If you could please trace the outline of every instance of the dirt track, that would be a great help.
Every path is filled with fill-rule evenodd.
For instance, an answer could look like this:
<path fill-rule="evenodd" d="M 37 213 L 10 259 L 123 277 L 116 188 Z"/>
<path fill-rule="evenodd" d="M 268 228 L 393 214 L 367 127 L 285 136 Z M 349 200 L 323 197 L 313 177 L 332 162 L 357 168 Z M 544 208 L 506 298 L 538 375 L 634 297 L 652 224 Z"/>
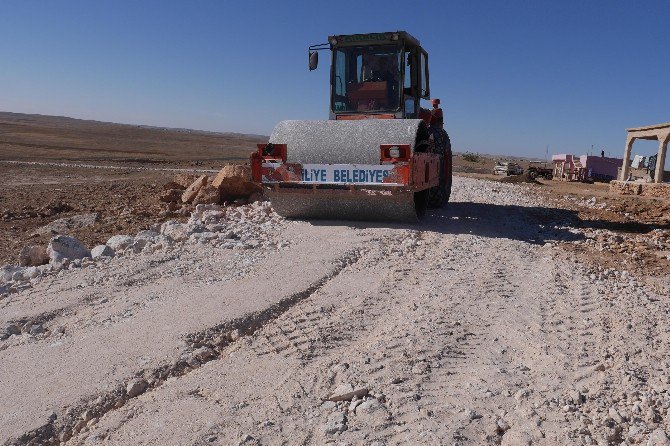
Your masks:
<path fill-rule="evenodd" d="M 667 393 L 668 297 L 655 294 L 627 275 L 590 271 L 556 245 L 585 238 L 581 232 L 546 220 L 540 198 L 517 186 L 457 177 L 450 209 L 432 214 L 421 227 L 290 222 L 275 218 L 256 218 L 245 231 L 244 249 L 225 249 L 208 244 L 189 244 L 152 255 L 133 255 L 44 278 L 31 288 L 0 301 L 0 322 L 40 323 L 47 332 L 14 336 L 0 343 L 0 407 L 9 408 L 0 414 L 0 441 L 23 443 L 74 436 L 67 444 L 438 444 L 611 444 L 645 442 L 650 435 L 662 438 L 670 400 Z M 343 383 L 369 392 L 361 401 L 336 403 L 324 401 Z M 127 385 L 133 378 L 147 380 L 148 390 L 130 399 Z"/>

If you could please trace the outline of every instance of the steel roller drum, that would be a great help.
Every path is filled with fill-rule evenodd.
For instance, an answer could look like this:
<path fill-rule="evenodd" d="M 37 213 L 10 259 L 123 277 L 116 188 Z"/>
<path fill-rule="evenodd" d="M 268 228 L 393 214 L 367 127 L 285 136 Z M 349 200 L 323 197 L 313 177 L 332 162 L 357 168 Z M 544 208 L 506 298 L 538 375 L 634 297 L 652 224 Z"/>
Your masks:
<path fill-rule="evenodd" d="M 393 119 L 367 119 L 347 121 L 304 121 L 292 120 L 279 122 L 272 132 L 269 142 L 279 144 L 287 144 L 287 163 L 314 164 L 380 164 L 380 144 L 405 144 L 410 146 L 413 153 L 417 135 L 423 120 Z M 415 223 L 422 217 L 426 206 L 427 191 L 415 193 L 408 192 L 392 193 L 388 190 L 350 193 L 346 191 L 325 189 L 311 190 L 284 188 L 267 192 L 276 212 L 287 218 L 314 219 L 393 221 Z"/>
<path fill-rule="evenodd" d="M 425 211 L 425 204 L 416 204 L 416 199 L 425 199 L 426 192 L 422 192 L 380 196 L 376 195 L 365 196 L 357 195 L 333 195 L 329 190 L 320 190 L 315 193 L 302 193 L 283 190 L 281 191 L 269 191 L 268 195 L 271 201 L 273 209 L 280 215 L 287 218 L 310 219 L 353 220 L 376 221 L 391 221 L 409 223 L 417 223 Z M 422 197 L 415 197 L 415 195 L 422 195 Z"/>
<path fill-rule="evenodd" d="M 419 127 L 423 121 L 418 119 L 366 119 L 362 120 L 331 120 L 311 121 L 289 120 L 278 123 L 271 134 L 269 143 L 287 144 L 287 162 L 291 163 L 336 164 L 380 164 L 380 144 L 405 144 L 410 145 L 413 151 Z"/>

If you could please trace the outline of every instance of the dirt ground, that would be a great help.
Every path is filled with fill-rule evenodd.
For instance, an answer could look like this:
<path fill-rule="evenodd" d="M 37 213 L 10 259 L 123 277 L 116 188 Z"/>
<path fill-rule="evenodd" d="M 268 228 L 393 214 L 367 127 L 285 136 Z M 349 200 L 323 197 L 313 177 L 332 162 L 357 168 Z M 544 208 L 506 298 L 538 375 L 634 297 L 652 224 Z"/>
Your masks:
<path fill-rule="evenodd" d="M 545 209 L 539 217 L 549 221 L 562 220 L 567 224 L 591 231 L 594 243 L 561 243 L 563 248 L 575 254 L 586 263 L 599 268 L 617 268 L 623 265 L 630 271 L 653 282 L 659 277 L 664 277 L 670 274 L 670 202 L 664 199 L 634 195 L 621 195 L 610 191 L 607 183 L 585 183 L 538 179 L 536 184 L 525 184 L 549 203 L 553 209 Z M 493 175 L 492 171 L 496 158 L 483 156 L 479 162 L 465 161 L 462 156 L 454 156 L 454 169 L 457 175 L 496 181 L 504 181 L 509 178 Z M 523 168 L 527 168 L 527 161 L 517 160 Z"/>
<path fill-rule="evenodd" d="M 183 218 L 190 210 L 170 212 L 165 204 L 158 201 L 163 185 L 181 170 L 197 173 L 210 173 L 217 170 L 227 161 L 238 162 L 244 154 L 248 155 L 263 138 L 226 135 L 218 139 L 210 134 L 196 135 L 193 142 L 188 133 L 158 129 L 138 129 L 134 127 L 56 118 L 56 122 L 26 115 L 0 121 L 0 164 L 3 174 L 0 178 L 0 264 L 17 262 L 20 249 L 27 244 L 47 244 L 48 234 L 34 234 L 38 229 L 57 219 L 88 213 L 99 213 L 99 219 L 94 226 L 74 230 L 70 233 L 89 246 L 104 243 L 110 236 L 122 233 L 132 234 L 171 218 Z M 621 263 L 621 253 L 636 253 L 637 257 L 626 260 L 630 269 L 640 275 L 652 277 L 670 272 L 670 265 L 664 253 L 670 249 L 670 240 L 654 238 L 646 241 L 645 236 L 657 229 L 666 233 L 670 228 L 670 203 L 661 199 L 638 196 L 624 196 L 611 193 L 606 183 L 584 184 L 542 179 L 531 187 L 553 204 L 557 218 L 566 218 L 583 228 L 604 229 L 640 240 L 603 250 L 602 246 L 565 243 L 565 248 L 578 254 L 591 264 L 612 267 Z M 58 151 L 51 148 L 40 151 L 38 142 L 29 150 L 17 151 L 16 140 L 27 140 L 38 134 L 37 140 L 48 138 L 75 140 L 76 135 L 84 134 L 73 145 L 90 143 L 101 134 L 109 131 L 109 126 L 118 133 L 114 143 L 96 142 L 101 151 L 82 161 L 80 150 Z M 493 175 L 492 170 L 498 157 L 481 156 L 478 162 L 466 161 L 460 153 L 454 156 L 455 175 L 500 181 L 503 177 Z M 229 157 L 211 158 L 200 138 L 229 150 Z M 134 156 L 130 157 L 108 148 L 147 143 L 147 150 L 138 149 Z M 159 153 L 155 148 L 162 142 L 168 148 Z M 63 131 L 60 119 L 70 124 Z M 528 161 L 516 159 L 524 168 Z M 32 130 L 20 132 L 21 125 Z M 183 143 L 183 150 L 175 148 Z M 81 165 L 102 167 L 76 167 Z M 11 158 L 20 152 L 19 158 Z"/>
<path fill-rule="evenodd" d="M 250 154 L 265 138 L 253 135 L 223 134 L 182 130 L 151 128 L 47 116 L 17 114 L 0 112 L 0 238 L 0 264 L 17 263 L 19 251 L 27 244 L 46 244 L 50 237 L 46 234 L 34 235 L 36 230 L 55 220 L 87 213 L 99 213 L 99 218 L 94 226 L 71 230 L 71 234 L 90 246 L 102 243 L 115 234 L 132 234 L 170 218 L 184 218 L 179 212 L 168 212 L 166 204 L 158 201 L 163 186 L 179 171 L 198 173 L 216 172 L 227 163 L 247 162 Z M 186 216 L 190 208 L 184 209 Z"/>
<path fill-rule="evenodd" d="M 670 428 L 668 313 L 668 293 L 659 293 L 620 268 L 610 274 L 588 266 L 561 247 L 565 243 L 585 243 L 590 228 L 579 229 L 565 219 L 576 212 L 552 208 L 533 187 L 457 177 L 451 206 L 429 213 L 422 225 L 287 221 L 273 214 L 266 202 L 235 209 L 219 208 L 193 217 L 183 229 L 186 240 L 142 253 L 127 253 L 44 276 L 0 301 L 0 325 L 25 328 L 0 342 L 0 404 L 0 440 L 11 444 L 126 445 L 130 444 L 255 445 L 277 444 L 464 445 L 575 445 L 664 444 Z M 200 233 L 203 224 L 216 233 Z"/>
<path fill-rule="evenodd" d="M 87 213 L 99 213 L 99 218 L 94 226 L 74 230 L 70 233 L 90 247 L 106 242 L 109 237 L 115 234 L 135 233 L 148 227 L 152 222 L 165 220 L 169 215 L 161 215 L 165 207 L 158 200 L 164 180 L 164 172 L 144 172 L 96 170 L 79 168 L 14 165 L 2 164 L 3 174 L 0 184 L 3 192 L 0 196 L 0 263 L 17 263 L 20 249 L 27 244 L 48 244 L 51 234 L 33 235 L 39 228 L 55 220 Z"/>
<path fill-rule="evenodd" d="M 117 234 L 132 234 L 151 226 L 157 230 L 111 256 L 73 262 L 65 268 L 4 270 L 0 291 L 0 444 L 192 444 L 196 445 L 335 444 L 574 445 L 667 444 L 670 430 L 669 303 L 670 289 L 670 203 L 659 199 L 611 194 L 606 185 L 541 180 L 531 184 L 506 183 L 491 174 L 495 158 L 472 162 L 456 155 L 453 196 L 448 207 L 430 212 L 420 225 L 284 220 L 265 202 L 173 215 L 157 199 L 163 185 L 180 169 L 208 171 L 227 161 L 241 161 L 262 138 L 239 135 L 217 135 L 5 114 L 0 126 L 0 264 L 14 260 L 22 245 L 47 242 L 48 235 L 31 235 L 53 219 L 99 213 L 93 225 L 70 232 L 90 247 Z"/>

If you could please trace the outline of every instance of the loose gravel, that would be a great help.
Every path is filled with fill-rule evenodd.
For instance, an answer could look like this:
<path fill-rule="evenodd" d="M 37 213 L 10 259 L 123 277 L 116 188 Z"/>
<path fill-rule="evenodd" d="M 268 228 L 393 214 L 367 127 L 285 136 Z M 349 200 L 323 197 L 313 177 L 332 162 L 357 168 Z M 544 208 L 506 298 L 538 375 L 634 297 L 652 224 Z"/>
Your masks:
<path fill-rule="evenodd" d="M 0 403 L 0 441 L 10 444 L 310 444 L 669 444 L 670 376 L 666 362 L 670 348 L 668 297 L 624 268 L 600 267 L 580 262 L 562 246 L 599 243 L 607 250 L 617 245 L 608 231 L 579 228 L 562 211 L 550 208 L 534 187 L 456 177 L 450 207 L 431 213 L 421 225 L 286 221 L 274 213 L 266 201 L 233 208 L 199 205 L 187 223 L 167 222 L 148 231 L 107 242 L 113 253 L 42 267 L 4 267 L 0 276 Z"/>

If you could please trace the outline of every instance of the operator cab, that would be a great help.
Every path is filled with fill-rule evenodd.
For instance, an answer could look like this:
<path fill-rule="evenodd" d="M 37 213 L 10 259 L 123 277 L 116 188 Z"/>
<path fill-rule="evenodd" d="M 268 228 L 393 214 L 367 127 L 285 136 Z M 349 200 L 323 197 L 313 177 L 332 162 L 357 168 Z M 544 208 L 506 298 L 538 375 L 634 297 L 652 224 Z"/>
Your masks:
<path fill-rule="evenodd" d="M 419 99 L 429 99 L 428 55 L 420 46 L 419 41 L 406 32 L 395 32 L 330 36 L 327 44 L 310 46 L 309 51 L 310 70 L 315 69 L 318 63 L 318 50 L 331 49 L 331 94 L 330 119 L 397 118 L 420 118 Z"/>

